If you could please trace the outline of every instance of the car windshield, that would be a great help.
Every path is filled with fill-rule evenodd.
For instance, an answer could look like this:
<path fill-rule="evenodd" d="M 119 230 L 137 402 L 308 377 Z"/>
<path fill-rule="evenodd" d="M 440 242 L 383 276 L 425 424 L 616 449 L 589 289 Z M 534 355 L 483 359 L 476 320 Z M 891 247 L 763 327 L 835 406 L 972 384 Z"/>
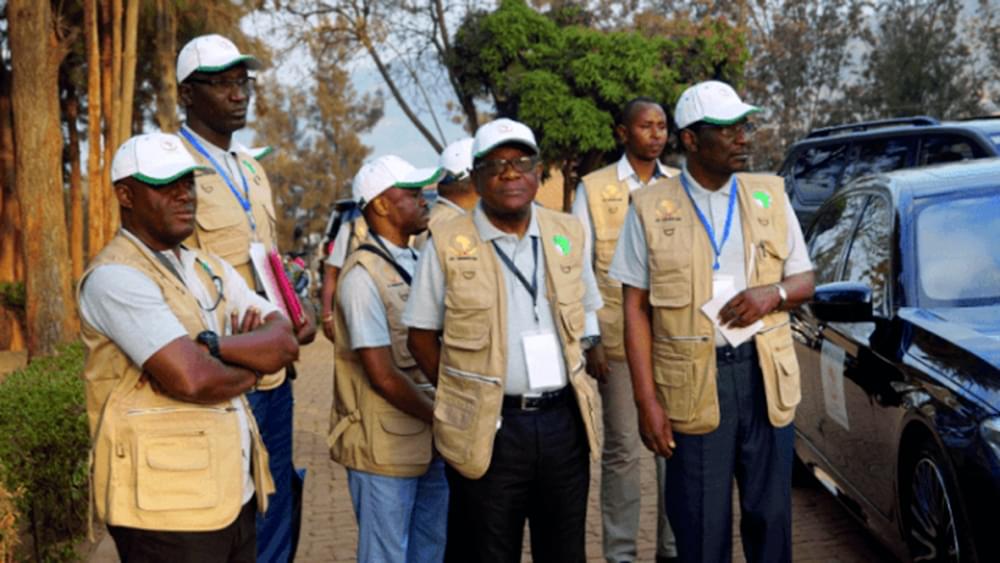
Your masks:
<path fill-rule="evenodd" d="M 974 306 L 1000 303 L 1000 232 L 1000 198 L 996 189 L 973 196 L 950 199 L 932 199 L 918 212 L 916 226 L 917 269 L 921 307 L 945 306 Z"/>

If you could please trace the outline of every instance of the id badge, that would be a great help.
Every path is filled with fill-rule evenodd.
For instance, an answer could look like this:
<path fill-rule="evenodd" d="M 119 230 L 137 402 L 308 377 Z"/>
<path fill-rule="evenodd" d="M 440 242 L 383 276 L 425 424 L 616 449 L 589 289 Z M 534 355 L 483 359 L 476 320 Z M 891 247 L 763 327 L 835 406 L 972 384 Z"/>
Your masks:
<path fill-rule="evenodd" d="M 713 274 L 712 283 L 713 299 L 717 298 L 721 295 L 726 295 L 734 292 L 735 288 L 735 283 L 734 276 L 726 274 L 717 274 Z"/>
<path fill-rule="evenodd" d="M 267 257 L 267 250 L 264 244 L 260 242 L 251 242 L 249 251 L 256 284 L 258 290 L 263 289 L 265 295 L 268 301 L 272 303 L 278 303 L 276 289 L 272 283 L 267 282 L 273 279 Z"/>
<path fill-rule="evenodd" d="M 544 333 L 527 333 L 522 336 L 522 342 L 527 370 L 529 388 L 533 391 L 543 391 L 561 388 L 564 384 L 561 377 L 560 364 L 560 347 L 557 336 L 552 332 Z"/>

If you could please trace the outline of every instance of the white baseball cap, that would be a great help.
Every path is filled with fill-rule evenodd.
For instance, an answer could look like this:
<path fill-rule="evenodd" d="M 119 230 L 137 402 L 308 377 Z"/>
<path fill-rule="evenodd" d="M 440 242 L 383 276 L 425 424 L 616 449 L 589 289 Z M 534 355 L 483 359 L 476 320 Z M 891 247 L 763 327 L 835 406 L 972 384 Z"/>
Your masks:
<path fill-rule="evenodd" d="M 513 143 L 521 144 L 532 150 L 537 155 L 539 150 L 532 130 L 522 123 L 506 118 L 499 118 L 483 125 L 476 131 L 472 151 L 474 158 L 481 158 L 495 148 L 504 144 Z"/>
<path fill-rule="evenodd" d="M 112 183 L 128 177 L 132 177 L 144 183 L 156 186 L 166 185 L 189 173 L 206 168 L 199 165 L 183 145 L 180 138 L 171 134 L 156 132 L 131 137 L 117 149 L 112 162 L 111 177 Z"/>
<path fill-rule="evenodd" d="M 473 147 L 474 139 L 467 137 L 448 145 L 442 152 L 440 156 L 439 166 L 447 173 L 459 180 L 466 178 L 471 172 L 473 164 Z"/>
<path fill-rule="evenodd" d="M 720 81 L 705 81 L 691 86 L 682 93 L 676 105 L 674 116 L 678 129 L 683 129 L 694 123 L 701 121 L 716 125 L 730 125 L 738 122 L 750 114 L 762 111 L 759 107 L 744 103 L 730 85 Z"/>
<path fill-rule="evenodd" d="M 260 62 L 250 54 L 242 54 L 232 41 L 218 34 L 211 34 L 197 37 L 189 41 L 181 50 L 177 59 L 176 71 L 178 84 L 182 82 L 195 72 L 217 73 L 228 69 L 237 64 L 242 63 L 252 70 L 260 68 Z"/>
<path fill-rule="evenodd" d="M 442 168 L 416 168 L 400 157 L 393 155 L 387 155 L 378 158 L 362 166 L 354 178 L 352 184 L 352 194 L 359 207 L 363 208 L 382 193 L 392 187 L 408 189 L 419 189 L 435 182 L 441 177 Z"/>

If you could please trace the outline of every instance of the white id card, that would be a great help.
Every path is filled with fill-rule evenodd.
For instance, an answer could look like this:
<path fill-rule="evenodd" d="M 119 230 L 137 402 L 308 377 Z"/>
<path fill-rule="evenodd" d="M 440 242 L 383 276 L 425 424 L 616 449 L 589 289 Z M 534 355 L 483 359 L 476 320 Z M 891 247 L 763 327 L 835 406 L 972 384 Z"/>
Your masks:
<path fill-rule="evenodd" d="M 250 245 L 250 256 L 253 269 L 258 288 L 263 288 L 267 299 L 270 303 L 280 303 L 276 289 L 276 284 L 273 283 L 273 275 L 270 270 L 267 255 L 267 250 L 264 244 L 260 242 L 252 242 Z"/>
<path fill-rule="evenodd" d="M 522 336 L 522 342 L 527 368 L 528 384 L 531 391 L 542 391 L 560 388 L 565 385 L 560 376 L 560 348 L 557 336 L 553 333 L 529 333 Z"/>
<path fill-rule="evenodd" d="M 721 295 L 733 293 L 735 289 L 735 283 L 734 276 L 726 274 L 714 274 L 712 281 L 713 299 L 717 298 Z"/>

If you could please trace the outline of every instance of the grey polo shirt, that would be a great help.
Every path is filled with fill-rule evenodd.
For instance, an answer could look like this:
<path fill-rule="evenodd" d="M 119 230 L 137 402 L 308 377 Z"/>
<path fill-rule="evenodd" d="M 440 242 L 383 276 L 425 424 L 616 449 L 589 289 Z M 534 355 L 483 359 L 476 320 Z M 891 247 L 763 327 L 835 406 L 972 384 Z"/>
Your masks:
<path fill-rule="evenodd" d="M 633 287 L 649 289 L 648 251 L 645 235 L 634 209 L 630 206 L 609 271 L 609 276 Z M 693 201 L 712 225 L 717 241 L 721 239 L 726 219 L 732 180 L 728 180 L 722 188 L 714 192 L 703 189 L 685 168 L 681 171 L 690 187 Z M 737 293 L 747 287 L 744 243 L 738 204 L 734 211 L 729 236 L 722 248 L 719 273 L 732 276 Z M 787 235 L 789 255 L 784 264 L 783 273 L 785 277 L 812 270 L 812 266 L 801 228 L 789 201 L 786 197 Z M 716 330 L 716 345 L 727 344 L 720 332 Z M 695 228 L 703 228 L 699 220 Z"/>
<path fill-rule="evenodd" d="M 527 377 L 527 367 L 521 340 L 523 334 L 540 331 L 558 334 L 546 290 L 546 273 L 542 243 L 533 207 L 529 226 L 523 239 L 501 231 L 491 223 L 478 203 L 473 212 L 473 221 L 483 242 L 495 241 L 501 250 L 508 255 L 525 277 L 530 280 L 534 264 L 531 240 L 538 240 L 538 301 L 539 321 L 535 321 L 530 293 L 507 267 L 500 263 L 507 304 L 507 358 L 505 394 L 513 395 L 530 394 Z M 432 236 L 422 253 L 417 266 L 417 271 L 403 317 L 403 323 L 409 327 L 430 330 L 442 330 L 445 316 L 445 276 L 437 255 Z M 585 335 L 599 335 L 596 312 L 603 305 L 595 280 L 589 256 L 584 253 L 583 279 L 585 291 L 583 303 L 586 313 Z M 560 378 L 564 385 L 568 380 L 564 358 L 559 354 Z"/>
<path fill-rule="evenodd" d="M 385 347 L 391 345 L 391 339 L 385 307 L 375 283 L 369 272 L 363 267 L 353 267 L 343 278 L 339 285 L 337 292 L 338 305 L 343 313 L 345 322 L 350 338 L 352 351 L 363 348 Z M 412 276 L 414 272 L 419 254 L 412 248 L 401 248 L 382 238 L 395 261 Z"/>

